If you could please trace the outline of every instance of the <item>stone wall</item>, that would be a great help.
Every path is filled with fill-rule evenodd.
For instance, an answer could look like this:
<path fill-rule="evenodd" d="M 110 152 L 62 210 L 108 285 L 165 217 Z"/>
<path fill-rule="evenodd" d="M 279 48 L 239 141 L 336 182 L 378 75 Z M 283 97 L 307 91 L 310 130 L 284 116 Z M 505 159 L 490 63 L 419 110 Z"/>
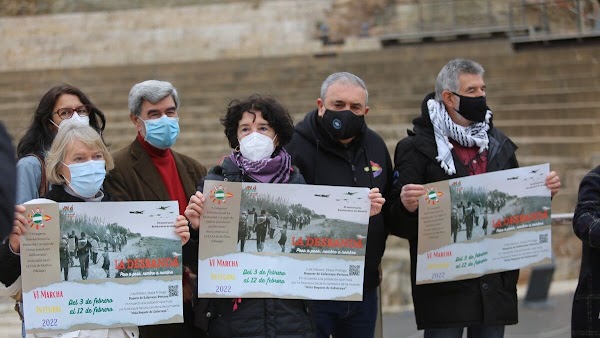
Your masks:
<path fill-rule="evenodd" d="M 161 63 L 253 57 L 282 56 L 364 50 L 375 50 L 380 48 L 377 39 L 350 39 L 342 46 L 324 46 L 314 36 L 315 23 L 322 18 L 332 2 L 323 0 L 283 1 L 243 2 L 116 11 L 11 17 L 0 18 L 0 34 L 2 38 L 0 53 L 0 71 L 73 68 L 96 66 Z"/>

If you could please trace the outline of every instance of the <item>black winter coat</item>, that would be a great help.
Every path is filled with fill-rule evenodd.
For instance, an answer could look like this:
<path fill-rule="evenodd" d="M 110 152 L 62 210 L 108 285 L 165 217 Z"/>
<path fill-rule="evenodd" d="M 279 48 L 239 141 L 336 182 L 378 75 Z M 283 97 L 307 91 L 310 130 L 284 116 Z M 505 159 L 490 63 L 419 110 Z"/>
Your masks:
<path fill-rule="evenodd" d="M 2 185 L 0 185 L 0 199 L 1 203 L 0 208 L 0 240 L 2 240 L 12 232 L 12 222 L 14 218 L 14 209 L 16 193 L 16 173 L 15 152 L 10 137 L 2 123 L 0 123 L 0 177 L 2 177 Z"/>
<path fill-rule="evenodd" d="M 584 177 L 580 185 L 578 199 L 573 220 L 573 228 L 575 233 L 582 241 L 582 253 L 581 266 L 578 285 L 574 297 L 572 311 L 572 337 L 600 337 L 600 225 L 600 180 L 600 167 L 596 167 Z"/>
<path fill-rule="evenodd" d="M 69 194 L 65 191 L 63 185 L 52 185 L 52 189 L 43 197 L 60 203 L 67 202 L 86 202 L 83 199 Z M 105 193 L 101 201 L 111 201 L 111 199 L 107 193 Z"/>
<path fill-rule="evenodd" d="M 9 241 L 7 236 L 0 245 L 0 283 L 4 284 L 5 288 L 11 286 L 18 278 L 21 274 L 20 256 L 11 252 L 9 245 Z"/>
<path fill-rule="evenodd" d="M 237 310 L 233 311 L 233 299 L 200 299 L 197 305 L 194 309 L 196 318 L 195 324 L 201 328 L 208 331 L 209 337 L 214 338 L 311 338 L 315 336 L 314 327 L 310 313 L 309 301 L 291 299 L 257 298 L 244 298 L 238 305 Z M 223 162 L 222 166 L 213 167 L 204 179 L 211 180 L 242 182 L 254 182 L 251 178 L 242 174 L 239 168 L 227 156 Z M 293 184 L 304 184 L 304 179 L 295 167 L 288 183 Z M 203 181 L 198 188 L 199 192 L 203 190 Z M 197 236 L 197 232 L 192 235 Z"/>
<path fill-rule="evenodd" d="M 328 135 L 322 127 L 316 109 L 306 115 L 305 119 L 296 125 L 291 142 L 285 147 L 292 157 L 292 163 L 298 167 L 306 180 L 307 184 L 318 184 L 322 185 L 378 188 L 385 197 L 391 188 L 391 159 L 385 143 L 379 135 L 365 125 L 362 135 L 356 138 L 346 147 Z M 385 226 L 383 212 L 370 218 L 368 230 L 365 263 L 364 290 L 372 290 L 380 285 L 378 268 L 385 249 L 388 232 Z"/>
<path fill-rule="evenodd" d="M 422 115 L 413 121 L 414 127 L 413 131 L 409 131 L 407 137 L 398 142 L 395 152 L 394 184 L 391 196 L 396 196 L 390 201 L 390 217 L 396 222 L 390 232 L 409 240 L 410 247 L 412 292 L 418 329 L 461 327 L 485 325 L 509 325 L 518 323 L 517 297 L 516 288 L 519 272 L 515 270 L 485 275 L 478 278 L 457 281 L 420 285 L 415 285 L 416 273 L 418 223 L 418 211 L 411 213 L 406 210 L 399 199 L 401 188 L 407 184 L 424 184 L 470 175 L 453 150 L 453 157 L 457 173 L 451 176 L 445 173 L 436 159 L 437 149 L 432 126 L 427 109 L 427 100 L 434 96 L 430 93 L 422 103 Z M 492 126 L 488 133 L 489 141 L 487 172 L 516 168 L 518 164 L 515 154 L 517 147 L 510 139 Z"/>

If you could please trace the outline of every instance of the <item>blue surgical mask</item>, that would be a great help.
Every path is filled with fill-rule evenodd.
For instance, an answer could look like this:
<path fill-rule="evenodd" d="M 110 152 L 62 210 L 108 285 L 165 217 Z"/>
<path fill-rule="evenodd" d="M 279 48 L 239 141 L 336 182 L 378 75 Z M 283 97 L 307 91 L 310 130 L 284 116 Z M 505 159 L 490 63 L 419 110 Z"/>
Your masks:
<path fill-rule="evenodd" d="M 104 160 L 91 160 L 86 162 L 67 165 L 62 163 L 68 167 L 71 175 L 71 180 L 67 182 L 70 188 L 81 197 L 88 198 L 94 197 L 100 190 L 106 175 L 106 168 Z"/>
<path fill-rule="evenodd" d="M 144 120 L 140 118 L 145 124 L 146 134 L 144 139 L 153 146 L 160 149 L 168 149 L 174 144 L 180 132 L 179 125 L 179 117 L 168 117 L 164 115 L 160 118 L 156 119 Z"/>

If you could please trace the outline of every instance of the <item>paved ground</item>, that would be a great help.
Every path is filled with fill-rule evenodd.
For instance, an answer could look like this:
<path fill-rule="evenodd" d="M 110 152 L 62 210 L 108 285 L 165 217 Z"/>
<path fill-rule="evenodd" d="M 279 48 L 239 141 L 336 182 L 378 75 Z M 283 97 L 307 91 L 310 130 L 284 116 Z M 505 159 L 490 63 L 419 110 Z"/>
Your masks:
<path fill-rule="evenodd" d="M 549 301 L 545 307 L 536 307 L 526 306 L 522 300 L 526 291 L 525 289 L 519 289 L 520 302 L 519 311 L 519 324 L 507 327 L 505 338 L 565 338 L 570 337 L 570 323 L 572 298 L 576 285 L 576 281 L 564 281 L 562 282 L 553 282 L 550 291 Z M 383 316 L 383 338 L 418 338 L 423 337 L 423 332 L 416 329 L 413 311 L 406 311 L 395 314 L 388 314 Z M 0 338 L 20 338 L 20 322 L 16 313 L 13 309 L 14 304 L 11 298 L 0 297 Z"/>
<path fill-rule="evenodd" d="M 0 337 L 7 338 L 17 338 L 21 337 L 21 324 L 18 315 L 14 310 L 14 302 L 11 298 L 5 297 L 0 297 Z"/>
<path fill-rule="evenodd" d="M 533 306 L 526 304 L 523 300 L 526 289 L 519 289 L 518 292 L 520 300 L 519 305 L 519 323 L 516 325 L 508 326 L 505 333 L 505 338 L 566 338 L 570 337 L 570 327 L 571 311 L 573 294 L 577 284 L 577 280 L 569 281 L 553 282 L 549 294 L 549 301 L 543 306 Z M 418 338 L 423 337 L 423 331 L 417 331 L 415 322 L 414 314 L 411 310 L 395 314 L 383 315 L 383 338 Z"/>

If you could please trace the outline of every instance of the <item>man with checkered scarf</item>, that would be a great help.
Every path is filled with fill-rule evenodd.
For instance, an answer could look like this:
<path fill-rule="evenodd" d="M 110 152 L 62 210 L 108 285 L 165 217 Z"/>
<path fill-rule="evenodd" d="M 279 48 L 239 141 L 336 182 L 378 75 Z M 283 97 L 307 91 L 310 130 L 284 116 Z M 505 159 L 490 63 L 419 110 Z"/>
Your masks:
<path fill-rule="evenodd" d="M 438 74 L 434 92 L 427 95 L 422 103 L 421 116 L 413 120 L 414 128 L 396 146 L 394 162 L 394 180 L 389 209 L 395 223 L 390 230 L 394 234 L 408 239 L 410 246 L 412 293 L 418 329 L 424 329 L 424 338 L 461 338 L 466 327 L 468 337 L 496 338 L 504 336 L 504 326 L 518 323 L 516 283 L 519 275 L 518 270 L 490 274 L 471 279 L 421 285 L 416 285 L 416 270 L 418 230 L 418 198 L 426 193 L 423 184 L 518 167 L 515 144 L 492 124 L 493 115 L 486 102 L 486 86 L 483 78 L 484 68 L 473 60 L 455 59 L 447 63 Z M 551 171 L 545 180 L 552 196 L 560 189 L 560 180 L 556 172 Z"/>

